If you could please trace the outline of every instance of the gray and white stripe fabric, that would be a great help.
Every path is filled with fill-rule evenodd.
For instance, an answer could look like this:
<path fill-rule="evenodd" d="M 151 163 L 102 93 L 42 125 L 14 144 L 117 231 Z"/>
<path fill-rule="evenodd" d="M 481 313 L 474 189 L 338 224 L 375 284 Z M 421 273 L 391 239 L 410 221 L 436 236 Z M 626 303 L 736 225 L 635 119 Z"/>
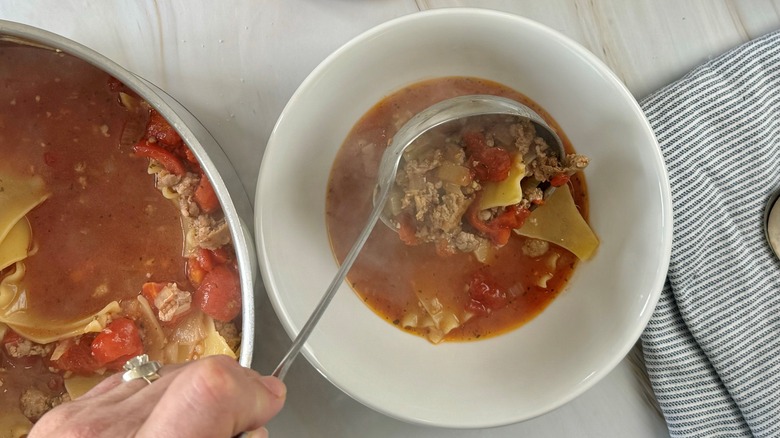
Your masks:
<path fill-rule="evenodd" d="M 686 76 L 640 102 L 657 137 L 669 172 L 674 214 L 674 236 L 669 272 L 659 303 L 642 337 L 646 366 L 672 436 L 687 437 L 730 437 L 735 436 L 780 437 L 780 263 L 766 243 L 762 227 L 764 207 L 772 191 L 780 186 L 780 32 L 775 32 L 743 45 L 695 69 Z"/>

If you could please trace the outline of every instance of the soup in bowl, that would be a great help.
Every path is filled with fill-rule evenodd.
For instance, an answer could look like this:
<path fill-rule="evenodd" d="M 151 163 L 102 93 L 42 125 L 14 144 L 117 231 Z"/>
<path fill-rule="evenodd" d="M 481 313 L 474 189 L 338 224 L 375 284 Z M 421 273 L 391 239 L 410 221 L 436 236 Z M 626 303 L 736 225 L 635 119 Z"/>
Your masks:
<path fill-rule="evenodd" d="M 533 318 L 559 294 L 574 271 L 578 260 L 591 258 L 599 241 L 587 224 L 587 191 L 583 172 L 589 158 L 574 153 L 570 142 L 548 113 L 525 96 L 500 84 L 472 77 L 445 77 L 414 84 L 389 95 L 365 114 L 355 126 L 336 155 L 327 190 L 326 216 L 329 236 L 338 260 L 343 260 L 369 216 L 381 158 L 398 128 L 414 115 L 433 104 L 452 97 L 486 94 L 510 97 L 536 110 L 557 133 L 569 153 L 559 158 L 531 121 L 505 115 L 482 115 L 454 121 L 428 131 L 412 143 L 401 158 L 398 173 L 384 212 L 387 226 L 373 231 L 346 279 L 369 308 L 399 328 L 424 337 L 432 342 L 478 340 L 506 332 Z"/>
<path fill-rule="evenodd" d="M 520 17 L 492 11 L 468 9 L 444 9 L 406 16 L 379 26 L 347 43 L 318 66 L 292 96 L 269 139 L 257 185 L 255 226 L 261 270 L 271 302 L 290 337 L 301 329 L 337 270 L 338 261 L 362 225 L 362 216 L 371 205 L 373 158 L 359 161 L 381 152 L 390 138 L 368 141 L 360 147 L 344 142 L 381 101 L 423 83 L 451 78 L 473 78 L 517 92 L 546 112 L 576 153 L 590 158 L 582 181 L 571 186 L 579 213 L 598 238 L 598 248 L 572 269 L 549 281 L 551 300 L 541 285 L 526 295 L 544 298 L 544 304 L 523 306 L 527 313 L 514 313 L 510 307 L 492 309 L 489 316 L 471 316 L 465 323 L 432 340 L 425 324 L 402 323 L 405 313 L 393 311 L 400 306 L 388 292 L 388 285 L 398 285 L 402 296 L 412 297 L 409 270 L 431 273 L 427 291 L 456 280 L 469 300 L 467 279 L 480 269 L 473 250 L 441 257 L 434 241 L 406 246 L 399 234 L 379 223 L 370 238 L 393 241 L 391 250 L 373 248 L 373 260 L 360 261 L 330 305 L 304 348 L 304 355 L 329 381 L 357 400 L 378 411 L 406 421 L 447 427 L 478 428 L 509 424 L 549 412 L 584 392 L 611 371 L 633 346 L 651 315 L 664 281 L 671 242 L 670 196 L 665 168 L 653 134 L 635 99 L 609 69 L 588 51 L 550 29 Z M 520 272 L 538 262 L 522 250 L 524 240 L 511 230 L 510 239 L 497 252 L 499 270 L 490 273 L 507 294 L 522 295 L 514 286 L 512 262 Z M 578 260 L 571 250 L 548 249 L 539 255 L 538 270 L 559 250 L 558 260 Z M 489 321 L 491 316 L 506 317 L 506 324 L 471 326 Z M 460 222 L 460 230 L 474 235 L 475 225 Z M 350 186 L 339 188 L 332 184 L 341 174 Z M 490 92 L 482 87 L 462 94 Z M 539 276 L 524 282 L 545 284 Z M 405 307 L 416 309 L 418 296 Z"/>

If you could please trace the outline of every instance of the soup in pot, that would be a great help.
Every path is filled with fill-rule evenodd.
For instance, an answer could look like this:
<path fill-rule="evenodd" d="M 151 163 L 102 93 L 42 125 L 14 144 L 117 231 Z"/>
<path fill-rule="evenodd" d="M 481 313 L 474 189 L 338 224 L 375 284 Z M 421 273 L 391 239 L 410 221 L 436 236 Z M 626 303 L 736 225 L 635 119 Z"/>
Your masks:
<path fill-rule="evenodd" d="M 58 51 L 0 40 L 0 436 L 22 436 L 48 409 L 79 395 L 111 373 L 119 371 L 128 359 L 143 353 L 164 363 L 181 362 L 212 354 L 226 354 L 235 358 L 238 353 L 241 299 L 236 258 L 220 202 L 192 152 L 163 117 L 129 89 L 95 66 Z"/>

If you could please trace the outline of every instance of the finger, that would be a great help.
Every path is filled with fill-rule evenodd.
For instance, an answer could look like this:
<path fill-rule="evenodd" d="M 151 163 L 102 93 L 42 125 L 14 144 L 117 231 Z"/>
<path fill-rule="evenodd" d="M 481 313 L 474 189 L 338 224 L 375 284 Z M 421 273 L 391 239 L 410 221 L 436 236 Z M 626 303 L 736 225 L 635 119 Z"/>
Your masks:
<path fill-rule="evenodd" d="M 110 376 L 88 393 L 69 403 L 65 403 L 43 416 L 36 426 L 37 436 L 83 436 L 85 426 L 93 433 L 89 436 L 119 436 L 117 432 L 131 435 L 141 427 L 176 376 L 180 371 L 181 366 L 171 366 L 162 371 L 164 375 L 151 384 L 141 379 L 123 383 L 121 373 Z"/>
<path fill-rule="evenodd" d="M 112 374 L 103 380 L 87 392 L 82 395 L 77 399 L 81 400 L 85 400 L 105 393 L 111 390 L 116 387 L 122 383 L 121 374 Z"/>
<path fill-rule="evenodd" d="M 269 436 L 268 431 L 265 427 L 261 427 L 261 428 L 250 431 L 245 432 L 246 435 L 243 435 L 242 438 L 268 438 Z"/>
<path fill-rule="evenodd" d="M 282 408 L 286 394 L 286 387 L 278 379 L 271 377 L 262 377 L 241 367 L 236 361 L 224 356 L 213 356 L 198 361 L 178 374 L 139 432 L 139 436 L 178 436 L 199 437 L 232 436 L 244 431 L 259 429 Z"/>
<path fill-rule="evenodd" d="M 101 396 L 101 402 L 108 403 L 112 403 L 122 401 L 143 390 L 147 386 L 162 386 L 166 387 L 176 374 L 180 371 L 184 364 L 174 364 L 163 366 L 158 372 L 160 378 L 151 385 L 143 379 L 136 379 L 126 382 L 122 378 L 122 373 L 117 373 L 109 377 L 79 399 L 89 398 L 96 396 Z M 162 382 L 162 385 L 157 384 Z"/>
<path fill-rule="evenodd" d="M 100 411 L 98 422 L 103 422 L 103 417 L 108 416 L 113 419 L 107 427 L 117 431 L 137 431 L 144 424 L 172 383 L 176 380 L 176 376 L 181 373 L 184 365 L 167 366 L 159 371 L 164 375 L 150 384 L 142 379 L 137 379 L 127 382 L 121 382 L 111 390 L 85 401 L 86 405 L 83 409 L 90 411 L 94 416 L 96 411 Z"/>

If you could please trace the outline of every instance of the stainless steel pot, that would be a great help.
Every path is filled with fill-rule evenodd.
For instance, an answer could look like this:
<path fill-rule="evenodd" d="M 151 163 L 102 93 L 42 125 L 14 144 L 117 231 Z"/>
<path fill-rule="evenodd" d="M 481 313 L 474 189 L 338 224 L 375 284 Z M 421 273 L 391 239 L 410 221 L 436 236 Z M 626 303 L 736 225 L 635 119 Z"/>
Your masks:
<path fill-rule="evenodd" d="M 0 20 L 0 41 L 38 46 L 63 52 L 81 59 L 103 70 L 129 87 L 156 109 L 176 130 L 194 153 L 212 184 L 221 203 L 229 226 L 237 257 L 242 293 L 242 333 L 239 362 L 248 368 L 252 360 L 255 328 L 254 283 L 257 271 L 257 266 L 253 240 L 248 225 L 252 223 L 252 206 L 235 170 L 223 150 L 204 126 L 178 102 L 153 84 L 125 69 L 99 53 L 66 38 L 31 26 Z"/>

